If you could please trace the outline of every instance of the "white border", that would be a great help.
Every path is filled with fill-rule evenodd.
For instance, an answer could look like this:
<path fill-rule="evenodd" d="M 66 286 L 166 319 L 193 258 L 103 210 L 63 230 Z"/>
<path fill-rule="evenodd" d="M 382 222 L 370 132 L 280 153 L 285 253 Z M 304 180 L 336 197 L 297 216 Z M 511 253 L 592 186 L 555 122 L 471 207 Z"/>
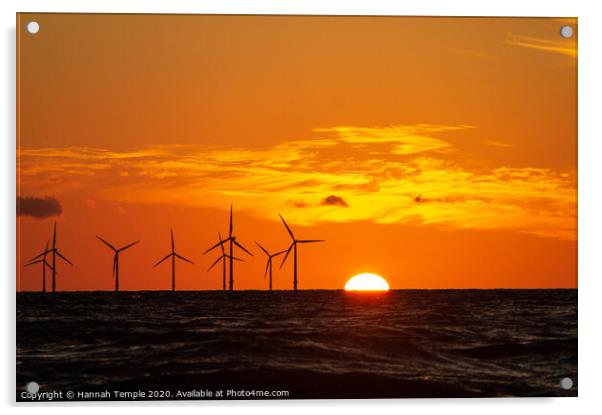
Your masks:
<path fill-rule="evenodd" d="M 506 414 L 510 412 L 545 411 L 546 415 L 565 414 L 570 411 L 591 412 L 600 407 L 598 389 L 601 385 L 602 369 L 599 355 L 601 351 L 600 294 L 602 290 L 602 267 L 599 258 L 602 247 L 601 228 L 602 200 L 600 194 L 602 175 L 601 129 L 602 64 L 601 60 L 602 16 L 595 0 L 536 1 L 508 0 L 501 2 L 465 0 L 364 0 L 242 1 L 144 0 L 138 1 L 124 0 L 52 1 L 32 0 L 14 1 L 2 0 L 0 4 L 2 20 L 2 63 L 0 67 L 3 92 L 0 102 L 0 125 L 3 130 L 1 180 L 3 202 L 1 206 L 2 230 L 0 241 L 0 263 L 3 267 L 2 280 L 2 362 L 0 380 L 2 403 L 10 406 L 14 400 L 15 328 L 14 320 L 15 266 L 15 37 L 15 12 L 102 12 L 264 14 L 327 14 L 492 16 L 579 16 L 579 316 L 579 398 L 525 399 L 329 401 L 184 402 L 174 404 L 182 410 L 191 411 L 224 409 L 229 412 L 262 413 L 269 412 L 306 413 L 322 407 L 331 410 L 361 413 L 374 409 L 385 412 L 465 413 Z M 25 408 L 26 412 L 43 410 L 47 414 L 81 411 L 81 406 L 57 404 Z M 175 403 L 128 403 L 127 406 L 145 406 L 144 411 L 162 413 Z M 104 414 L 108 408 L 127 404 L 108 403 L 101 406 L 87 403 L 85 411 Z"/>

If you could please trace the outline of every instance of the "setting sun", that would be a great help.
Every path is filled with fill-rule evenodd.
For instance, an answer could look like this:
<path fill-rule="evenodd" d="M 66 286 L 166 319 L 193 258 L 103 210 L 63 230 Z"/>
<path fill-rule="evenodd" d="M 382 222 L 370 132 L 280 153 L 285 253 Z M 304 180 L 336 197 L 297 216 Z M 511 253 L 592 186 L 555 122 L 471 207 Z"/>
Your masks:
<path fill-rule="evenodd" d="M 371 273 L 363 273 L 354 276 L 348 280 L 345 286 L 345 291 L 389 291 L 389 285 L 386 280 L 382 277 L 378 275 Z"/>

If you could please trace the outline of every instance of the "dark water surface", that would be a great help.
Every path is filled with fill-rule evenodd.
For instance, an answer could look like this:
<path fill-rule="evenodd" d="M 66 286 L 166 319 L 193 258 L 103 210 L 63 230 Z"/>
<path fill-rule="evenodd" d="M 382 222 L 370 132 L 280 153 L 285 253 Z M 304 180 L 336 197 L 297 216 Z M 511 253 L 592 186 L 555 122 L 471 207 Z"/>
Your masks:
<path fill-rule="evenodd" d="M 40 384 L 40 391 L 169 390 L 171 399 L 177 392 L 203 389 L 288 390 L 288 398 L 445 397 L 486 396 L 577 396 L 577 290 L 398 290 L 380 294 L 347 293 L 340 291 L 143 292 L 17 293 L 17 400 L 26 383 L 33 380 Z M 560 389 L 559 382 L 562 377 L 571 377 L 575 385 L 569 390 Z"/>

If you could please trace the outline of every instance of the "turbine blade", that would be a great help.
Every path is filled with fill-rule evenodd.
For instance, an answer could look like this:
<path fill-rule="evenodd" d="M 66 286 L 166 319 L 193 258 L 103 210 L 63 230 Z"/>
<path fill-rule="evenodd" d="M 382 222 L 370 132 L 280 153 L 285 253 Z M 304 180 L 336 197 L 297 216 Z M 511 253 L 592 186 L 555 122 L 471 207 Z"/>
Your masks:
<path fill-rule="evenodd" d="M 270 256 L 269 252 L 261 245 L 256 241 L 255 242 L 258 246 L 266 255 Z"/>
<path fill-rule="evenodd" d="M 219 243 L 221 247 L 222 255 L 226 254 L 225 253 L 225 249 L 223 245 L 223 241 L 222 240 L 221 235 L 218 231 L 219 242 L 220 241 Z"/>
<path fill-rule="evenodd" d="M 117 251 L 117 249 L 111 244 L 99 236 L 97 234 L 96 237 L 111 249 L 115 251 Z"/>
<path fill-rule="evenodd" d="M 217 258 L 215 262 L 208 268 L 208 272 L 209 271 L 218 263 L 219 263 L 220 259 L 221 261 L 223 257 L 224 256 Z"/>
<path fill-rule="evenodd" d="M 56 245 L 56 221 L 54 224 L 53 237 L 52 248 L 54 249 Z"/>
<path fill-rule="evenodd" d="M 294 247 L 295 243 L 294 241 L 290 246 L 286 252 L 286 254 L 282 261 L 280 267 L 278 268 L 282 268 L 292 248 Z"/>
<path fill-rule="evenodd" d="M 72 263 L 64 256 L 57 250 L 55 250 L 56 254 L 61 258 L 68 263 L 73 266 L 73 263 Z"/>
<path fill-rule="evenodd" d="M 173 255 L 173 253 L 171 253 L 167 255 L 159 261 L 153 266 L 153 268 L 157 266 L 164 261 Z"/>
<path fill-rule="evenodd" d="M 270 257 L 266 263 L 266 266 L 264 274 L 264 279 L 266 278 L 269 267 L 271 260 L 271 259 Z"/>
<path fill-rule="evenodd" d="M 275 257 L 280 255 L 286 252 L 287 252 L 287 250 L 284 250 L 280 251 L 276 253 L 271 255 L 271 257 Z"/>
<path fill-rule="evenodd" d="M 46 247 L 45 248 L 45 252 L 49 252 L 48 251 L 49 242 L 51 241 L 47 240 Z"/>
<path fill-rule="evenodd" d="M 46 266 L 52 270 L 53 270 L 53 267 L 46 261 L 44 261 Z M 58 275 L 58 272 L 55 273 Z"/>
<path fill-rule="evenodd" d="M 33 261 L 38 259 L 42 257 L 48 253 L 48 252 L 52 252 L 50 251 L 46 252 L 46 251 L 30 259 L 29 261 Z"/>
<path fill-rule="evenodd" d="M 222 244 L 228 240 L 226 239 L 227 240 L 222 240 L 205 251 L 204 250 L 203 255 L 207 253 L 221 245 L 222 245 L 222 249 L 223 251 L 223 246 Z"/>
<path fill-rule="evenodd" d="M 119 249 L 118 251 L 124 251 L 129 248 L 139 243 L 141 241 L 137 240 L 139 241 L 136 241 L 125 246 Z"/>
<path fill-rule="evenodd" d="M 253 256 L 254 255 L 250 252 L 239 243 L 235 240 L 233 240 L 233 243 L 241 249 L 251 256 Z"/>
<path fill-rule="evenodd" d="M 281 215 L 279 214 L 280 217 L 290 236 L 293 240 L 295 240 L 294 233 L 293 235 L 292 231 L 287 224 Z"/>
<path fill-rule="evenodd" d="M 113 263 L 112 276 L 115 280 L 116 273 L 117 263 L 117 254 L 115 254 Z"/>
<path fill-rule="evenodd" d="M 171 240 L 172 252 L 176 251 L 175 250 L 175 244 L 174 239 L 173 230 L 172 228 L 170 229 L 171 235 Z"/>
<path fill-rule="evenodd" d="M 303 243 L 312 243 L 319 242 L 323 242 L 326 240 L 299 240 L 296 242 Z"/>
<path fill-rule="evenodd" d="M 173 254 L 180 259 L 190 263 L 190 264 L 194 264 L 193 262 L 182 256 L 176 253 Z"/>
<path fill-rule="evenodd" d="M 38 259 L 38 260 L 30 262 L 24 265 L 26 267 L 33 265 L 38 263 L 45 262 L 43 259 Z"/>

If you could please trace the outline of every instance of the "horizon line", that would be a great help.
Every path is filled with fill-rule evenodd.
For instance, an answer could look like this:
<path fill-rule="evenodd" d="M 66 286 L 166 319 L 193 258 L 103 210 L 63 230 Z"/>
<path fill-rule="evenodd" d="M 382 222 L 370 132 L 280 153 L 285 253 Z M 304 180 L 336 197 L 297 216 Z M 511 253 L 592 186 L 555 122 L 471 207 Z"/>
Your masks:
<path fill-rule="evenodd" d="M 368 290 L 362 291 L 346 290 L 343 288 L 320 288 L 298 289 L 297 291 L 338 291 L 349 292 L 354 294 L 371 293 L 373 294 L 384 293 L 391 291 L 479 291 L 512 290 L 578 290 L 578 287 L 508 287 L 486 288 L 469 287 L 467 288 L 457 288 L 450 287 L 446 288 L 391 288 L 386 291 Z M 121 290 L 116 292 L 110 288 L 105 290 L 65 290 L 53 292 L 44 292 L 37 290 L 17 290 L 15 294 L 24 293 L 54 294 L 61 293 L 111 293 L 119 295 L 119 293 L 157 292 L 168 292 L 172 293 L 181 292 L 225 292 L 229 293 L 238 292 L 270 292 L 268 289 L 240 289 L 236 290 L 210 289 L 181 289 L 174 291 L 170 289 L 127 290 Z M 295 292 L 294 289 L 273 289 L 271 292 L 278 291 L 283 292 L 288 291 Z"/>

